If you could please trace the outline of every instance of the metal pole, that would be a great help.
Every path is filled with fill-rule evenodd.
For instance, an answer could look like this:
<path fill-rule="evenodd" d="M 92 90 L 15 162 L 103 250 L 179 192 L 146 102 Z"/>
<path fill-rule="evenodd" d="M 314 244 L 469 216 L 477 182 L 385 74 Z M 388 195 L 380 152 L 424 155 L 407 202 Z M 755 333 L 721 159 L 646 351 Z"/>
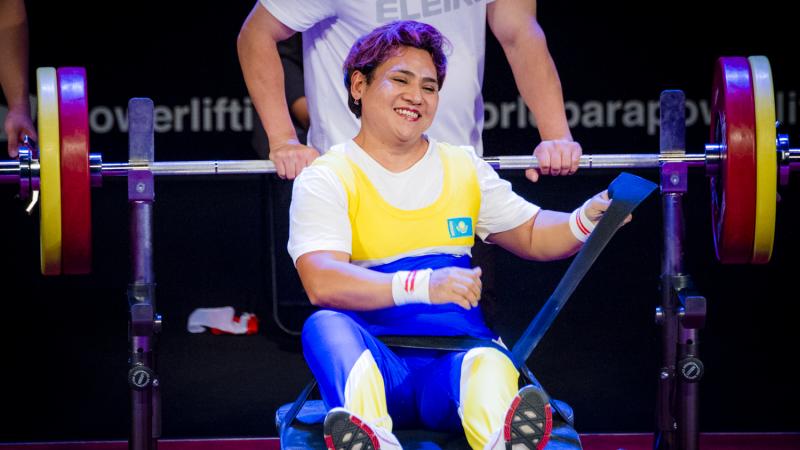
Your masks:
<path fill-rule="evenodd" d="M 213 160 L 209 161 L 187 161 L 143 163 L 139 162 L 115 163 L 102 163 L 100 169 L 103 176 L 126 176 L 130 171 L 141 170 L 150 170 L 154 175 L 161 176 L 202 175 L 270 174 L 275 172 L 274 164 L 270 161 L 262 160 Z M 599 155 L 582 155 L 578 167 L 586 169 L 599 169 L 658 168 L 662 163 L 677 160 L 696 167 L 703 167 L 706 163 L 706 154 L 686 154 L 677 156 L 654 154 L 599 154 Z M 531 155 L 521 156 L 501 156 L 483 158 L 494 168 L 500 170 L 508 170 L 534 168 L 539 167 L 537 159 Z"/>
<path fill-rule="evenodd" d="M 675 434 L 679 425 L 675 416 L 674 405 L 674 398 L 676 386 L 676 368 L 678 332 L 678 307 L 673 291 L 673 278 L 682 271 L 682 244 L 683 234 L 682 211 L 682 193 L 662 193 L 663 241 L 661 280 L 661 306 L 658 313 L 659 321 L 662 328 L 662 364 L 659 374 L 656 419 L 657 423 L 657 434 L 654 448 L 663 449 L 675 449 Z"/>
<path fill-rule="evenodd" d="M 128 379 L 131 390 L 132 422 L 129 450 L 156 450 L 160 432 L 160 415 L 159 382 L 155 368 L 155 336 L 158 331 L 160 320 L 155 313 L 155 287 L 153 266 L 153 232 L 154 177 L 149 170 L 133 170 L 128 177 L 128 197 L 129 201 L 132 278 L 128 293 L 131 317 L 130 328 L 130 367 Z M 132 99 L 129 103 L 129 150 L 131 163 L 150 163 L 154 160 L 153 103 L 150 99 Z"/>
<path fill-rule="evenodd" d="M 17 184 L 20 180 L 20 162 L 15 160 L 10 161 L 0 161 L 0 184 Z"/>
<path fill-rule="evenodd" d="M 103 162 L 100 153 L 89 154 L 92 177 L 92 186 L 101 186 L 102 177 L 125 177 L 142 170 L 156 175 L 173 176 L 190 175 L 255 175 L 275 173 L 275 166 L 272 161 L 258 160 L 167 161 L 158 162 L 154 161 Z M 706 144 L 705 153 L 627 153 L 582 155 L 578 164 L 580 169 L 657 169 L 667 163 L 683 163 L 690 167 L 701 167 L 712 168 L 718 163 L 720 155 L 718 145 Z M 39 159 L 19 161 L 0 161 L 0 184 L 11 184 L 22 183 L 24 179 L 39 178 Z M 539 163 L 533 155 L 514 155 L 510 156 L 490 156 L 483 159 L 496 170 L 511 170 L 534 169 L 539 167 Z M 788 149 L 788 141 L 783 148 L 776 150 L 776 156 L 787 172 L 800 170 L 800 149 Z"/>
<path fill-rule="evenodd" d="M 699 381 L 701 371 L 696 367 L 698 363 L 686 362 L 688 358 L 694 358 L 699 352 L 699 330 L 694 328 L 687 328 L 679 323 L 679 357 L 678 366 L 681 373 L 679 380 L 679 394 L 680 408 L 679 415 L 681 422 L 680 434 L 681 442 L 680 448 L 687 450 L 695 450 L 699 448 Z M 693 377 L 699 377 L 696 381 Z"/>
<path fill-rule="evenodd" d="M 159 176 L 224 175 L 272 174 L 276 172 L 274 164 L 270 161 L 262 160 L 220 160 L 159 162 L 151 161 L 103 162 L 99 153 L 91 153 L 90 160 L 93 186 L 99 186 L 102 177 L 124 177 L 135 171 L 149 171 Z M 683 153 L 663 153 L 585 154 L 581 156 L 579 163 L 580 169 L 651 169 L 658 168 L 667 163 L 684 163 L 689 167 L 706 167 L 717 162 L 719 158 L 719 147 L 708 143 L 704 153 L 687 154 Z M 38 177 L 38 159 L 32 159 L 28 170 L 23 162 L 14 160 L 0 161 L 0 184 L 13 184 L 20 183 L 24 177 Z M 537 159 L 533 155 L 490 156 L 483 159 L 497 170 L 519 170 L 539 167 Z M 787 148 L 776 151 L 776 158 L 790 171 L 800 171 L 800 149 L 789 149 L 787 144 Z M 36 168 L 32 175 L 28 172 Z"/>
<path fill-rule="evenodd" d="M 682 91 L 664 91 L 661 95 L 660 144 L 661 154 L 674 156 L 674 160 L 661 164 L 660 178 L 662 195 L 663 245 L 661 284 L 661 305 L 657 310 L 657 321 L 662 327 L 662 365 L 659 372 L 656 419 L 657 430 L 653 448 L 695 450 L 698 442 L 697 415 L 697 383 L 686 389 L 681 382 L 681 396 L 676 396 L 678 382 L 676 368 L 679 346 L 688 335 L 679 324 L 679 304 L 676 292 L 684 287 L 683 246 L 685 232 L 682 199 L 688 188 L 688 165 L 684 162 L 677 162 L 685 151 L 685 97 Z"/>

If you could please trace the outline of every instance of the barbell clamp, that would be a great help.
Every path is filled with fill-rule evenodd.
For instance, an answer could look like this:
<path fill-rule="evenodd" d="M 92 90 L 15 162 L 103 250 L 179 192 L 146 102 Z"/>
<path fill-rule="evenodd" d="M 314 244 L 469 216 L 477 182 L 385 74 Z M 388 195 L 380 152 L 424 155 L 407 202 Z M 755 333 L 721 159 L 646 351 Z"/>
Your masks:
<path fill-rule="evenodd" d="M 19 163 L 19 182 L 20 186 L 19 195 L 20 199 L 28 202 L 25 211 L 30 216 L 39 199 L 40 171 L 40 165 L 38 160 L 33 158 L 35 151 L 33 147 L 25 146 L 18 147 Z"/>
<path fill-rule="evenodd" d="M 779 172 L 779 183 L 782 187 L 788 185 L 791 172 L 794 170 L 800 170 L 800 149 L 791 149 L 788 134 L 777 134 L 777 149 L 779 158 L 778 162 Z"/>
<path fill-rule="evenodd" d="M 722 144 L 705 143 L 705 170 L 707 176 L 715 176 L 719 174 L 719 167 L 721 160 L 721 154 L 725 151 L 725 146 Z"/>

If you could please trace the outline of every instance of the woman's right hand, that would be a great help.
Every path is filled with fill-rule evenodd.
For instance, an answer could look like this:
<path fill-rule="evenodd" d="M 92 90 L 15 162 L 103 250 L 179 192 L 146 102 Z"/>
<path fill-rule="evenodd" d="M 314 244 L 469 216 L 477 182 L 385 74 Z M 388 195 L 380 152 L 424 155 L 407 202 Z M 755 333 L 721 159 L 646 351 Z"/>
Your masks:
<path fill-rule="evenodd" d="M 482 283 L 480 277 L 482 273 L 480 267 L 475 267 L 471 269 L 467 269 L 458 267 L 446 267 L 432 271 L 429 283 L 429 296 L 432 304 L 437 304 L 454 303 L 467 310 L 477 306 L 481 296 Z"/>

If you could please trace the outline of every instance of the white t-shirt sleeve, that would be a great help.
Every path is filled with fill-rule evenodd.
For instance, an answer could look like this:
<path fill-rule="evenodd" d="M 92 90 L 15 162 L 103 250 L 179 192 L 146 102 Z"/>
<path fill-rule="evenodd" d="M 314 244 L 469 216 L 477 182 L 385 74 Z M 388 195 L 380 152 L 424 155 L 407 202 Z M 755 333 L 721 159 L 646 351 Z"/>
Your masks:
<path fill-rule="evenodd" d="M 499 177 L 496 171 L 486 162 L 477 156 L 471 147 L 464 147 L 470 149 L 476 166 L 477 176 L 481 192 L 481 202 L 476 232 L 477 236 L 484 240 L 491 234 L 510 230 L 522 224 L 534 216 L 539 212 L 540 207 L 527 201 L 513 191 L 510 182 Z"/>
<path fill-rule="evenodd" d="M 337 175 L 330 168 L 323 166 L 311 166 L 304 169 L 294 182 L 290 210 L 290 229 L 287 249 L 295 264 L 300 255 L 314 251 L 340 251 L 350 254 L 352 246 L 352 235 L 347 206 L 347 195 L 343 186 Z"/>
<path fill-rule="evenodd" d="M 327 18 L 335 15 L 334 2 L 329 0 L 260 0 L 261 5 L 267 9 L 273 16 L 285 25 L 293 30 L 300 32 L 306 31 L 317 23 Z"/>

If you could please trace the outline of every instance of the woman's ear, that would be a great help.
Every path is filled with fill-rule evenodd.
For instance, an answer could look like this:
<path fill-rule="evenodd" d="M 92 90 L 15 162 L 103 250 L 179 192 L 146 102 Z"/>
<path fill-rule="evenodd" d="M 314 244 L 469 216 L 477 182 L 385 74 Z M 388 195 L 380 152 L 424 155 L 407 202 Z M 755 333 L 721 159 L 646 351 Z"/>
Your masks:
<path fill-rule="evenodd" d="M 366 77 L 361 71 L 355 70 L 351 76 L 350 92 L 352 96 L 355 100 L 360 100 L 363 96 L 363 94 L 367 84 Z"/>

